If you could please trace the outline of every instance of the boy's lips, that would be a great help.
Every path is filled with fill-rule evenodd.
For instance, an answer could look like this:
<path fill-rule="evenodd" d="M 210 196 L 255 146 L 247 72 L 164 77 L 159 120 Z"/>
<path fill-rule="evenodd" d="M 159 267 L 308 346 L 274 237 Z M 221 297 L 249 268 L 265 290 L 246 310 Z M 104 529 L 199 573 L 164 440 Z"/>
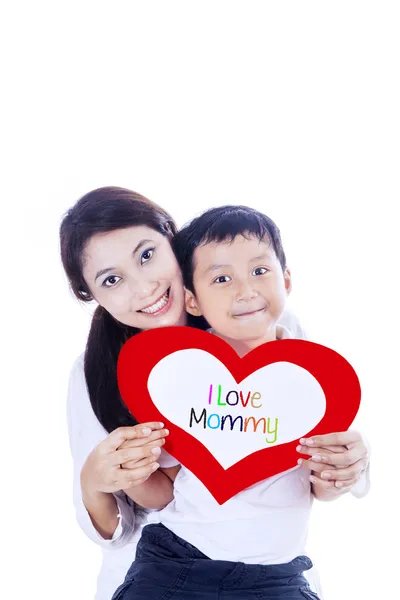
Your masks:
<path fill-rule="evenodd" d="M 261 307 L 263 308 L 249 310 L 245 312 L 235 313 L 233 313 L 233 317 L 235 318 L 239 318 L 246 317 L 259 313 L 264 312 L 266 309 L 266 307 Z"/>

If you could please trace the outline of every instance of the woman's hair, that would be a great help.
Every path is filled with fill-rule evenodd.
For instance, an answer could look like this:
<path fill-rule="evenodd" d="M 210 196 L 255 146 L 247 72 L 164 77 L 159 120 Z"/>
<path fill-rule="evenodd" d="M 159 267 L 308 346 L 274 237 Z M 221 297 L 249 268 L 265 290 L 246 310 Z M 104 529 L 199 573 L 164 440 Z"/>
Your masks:
<path fill-rule="evenodd" d="M 76 203 L 64 216 L 60 228 L 60 241 L 61 259 L 73 293 L 79 300 L 87 302 L 93 299 L 83 276 L 83 262 L 85 247 L 93 235 L 136 226 L 147 226 L 172 240 L 177 230 L 175 223 L 169 214 L 155 203 L 135 192 L 120 187 L 103 187 L 90 192 L 79 199 Z M 119 353 L 124 343 L 141 330 L 122 324 L 102 307 L 98 306 L 94 313 L 87 342 L 84 361 L 85 378 L 93 411 L 104 428 L 109 432 L 120 426 L 130 426 L 138 423 L 127 409 L 120 396 L 117 379 L 117 362 Z M 189 316 L 189 323 L 204 329 L 205 325 L 202 320 L 195 320 Z"/>

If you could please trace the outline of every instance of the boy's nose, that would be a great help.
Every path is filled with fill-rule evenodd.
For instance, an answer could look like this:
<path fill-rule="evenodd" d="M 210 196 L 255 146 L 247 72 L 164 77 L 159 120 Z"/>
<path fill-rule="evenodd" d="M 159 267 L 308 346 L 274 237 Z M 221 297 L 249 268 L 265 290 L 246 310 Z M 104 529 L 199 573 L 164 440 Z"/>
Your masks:
<path fill-rule="evenodd" d="M 257 293 L 255 289 L 251 286 L 249 282 L 242 282 L 238 284 L 236 294 L 236 300 L 240 302 L 243 302 L 251 300 L 256 297 Z"/>

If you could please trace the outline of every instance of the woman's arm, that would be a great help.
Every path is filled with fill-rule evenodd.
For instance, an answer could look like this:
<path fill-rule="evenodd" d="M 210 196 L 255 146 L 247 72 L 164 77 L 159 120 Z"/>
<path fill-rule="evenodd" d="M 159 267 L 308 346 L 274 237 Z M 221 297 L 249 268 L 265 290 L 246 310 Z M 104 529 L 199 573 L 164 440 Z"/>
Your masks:
<path fill-rule="evenodd" d="M 87 390 L 83 365 L 83 355 L 75 363 L 71 372 L 68 391 L 68 431 L 74 471 L 73 495 L 77 520 L 81 528 L 90 539 L 99 545 L 120 547 L 133 538 L 135 527 L 135 513 L 133 504 L 122 490 L 133 486 L 140 477 L 147 478 L 151 472 L 148 467 L 155 461 L 150 449 L 162 445 L 163 434 L 161 429 L 150 434 L 146 441 L 150 443 L 146 450 L 140 438 L 140 428 L 136 427 L 121 428 L 108 435 L 97 419 L 93 412 Z M 125 470 L 119 468 L 119 464 L 123 464 L 130 460 L 136 465 L 140 455 L 141 467 Z M 136 446 L 123 452 L 116 449 L 129 437 Z"/>

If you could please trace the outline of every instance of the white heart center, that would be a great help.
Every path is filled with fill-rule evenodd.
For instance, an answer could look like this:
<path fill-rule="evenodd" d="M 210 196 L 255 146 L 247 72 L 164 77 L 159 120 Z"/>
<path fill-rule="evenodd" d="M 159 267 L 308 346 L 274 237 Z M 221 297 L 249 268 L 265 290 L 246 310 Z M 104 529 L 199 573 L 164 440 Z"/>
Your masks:
<path fill-rule="evenodd" d="M 221 465 L 225 469 L 258 450 L 282 444 L 303 437 L 322 419 L 326 409 L 326 398 L 318 381 L 305 369 L 288 362 L 279 362 L 268 365 L 253 373 L 238 384 L 223 363 L 207 352 L 197 349 L 188 349 L 175 352 L 163 358 L 151 371 L 148 381 L 148 389 L 153 402 L 161 413 L 173 423 L 192 435 L 205 445 Z"/>

